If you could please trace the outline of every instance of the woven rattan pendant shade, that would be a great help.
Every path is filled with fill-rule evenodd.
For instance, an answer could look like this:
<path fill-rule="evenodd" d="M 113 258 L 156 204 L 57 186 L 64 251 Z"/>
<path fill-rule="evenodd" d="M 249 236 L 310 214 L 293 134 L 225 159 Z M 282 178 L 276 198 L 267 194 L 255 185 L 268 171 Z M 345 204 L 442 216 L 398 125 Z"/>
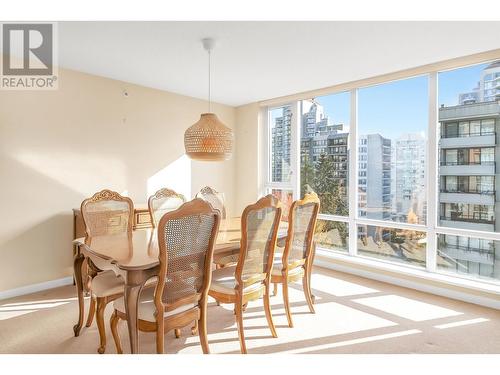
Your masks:
<path fill-rule="evenodd" d="M 184 137 L 184 142 L 186 153 L 191 159 L 210 161 L 220 161 L 230 159 L 232 154 L 233 134 L 232 130 L 223 124 L 214 113 L 203 113 L 200 117 L 199 121 L 186 130 Z"/>
<path fill-rule="evenodd" d="M 185 131 L 184 138 L 185 152 L 191 159 L 209 161 L 216 161 L 229 160 L 232 154 L 233 136 L 233 131 L 222 123 L 216 115 L 211 110 L 211 52 L 216 42 L 210 38 L 206 38 L 202 40 L 204 49 L 208 52 L 208 113 L 202 113 L 199 120 Z"/>

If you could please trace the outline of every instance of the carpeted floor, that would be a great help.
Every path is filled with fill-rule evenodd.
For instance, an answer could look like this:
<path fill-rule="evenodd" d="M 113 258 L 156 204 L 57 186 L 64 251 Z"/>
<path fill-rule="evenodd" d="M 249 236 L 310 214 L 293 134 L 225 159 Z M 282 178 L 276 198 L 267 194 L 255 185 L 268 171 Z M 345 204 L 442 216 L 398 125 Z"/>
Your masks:
<path fill-rule="evenodd" d="M 276 297 L 271 298 L 273 315 L 279 338 L 272 338 L 267 326 L 261 300 L 250 303 L 244 316 L 248 353 L 500 353 L 500 311 L 416 291 L 351 275 L 315 267 L 312 281 L 313 291 L 316 296 L 316 315 L 309 313 L 300 284 L 293 285 L 291 292 L 292 308 L 295 327 L 289 329 L 284 312 L 281 289 Z M 75 338 L 72 329 L 77 317 L 77 304 L 74 286 L 67 286 L 25 296 L 0 301 L 0 353 L 96 353 L 98 342 L 98 334 L 95 321 L 91 327 L 82 329 L 80 336 Z M 211 353 L 239 353 L 239 343 L 231 305 L 218 306 L 211 300 L 208 312 L 208 336 Z M 190 335 L 190 330 L 187 326 L 182 332 L 182 338 L 175 339 L 172 331 L 165 335 L 165 353 L 201 353 L 198 337 Z M 139 333 L 140 353 L 155 353 L 154 334 Z M 129 352 L 126 323 L 122 322 L 119 328 L 125 352 Z M 115 353 L 115 347 L 107 324 L 108 345 L 106 353 Z M 109 305 L 105 316 L 108 322 L 113 308 Z"/>

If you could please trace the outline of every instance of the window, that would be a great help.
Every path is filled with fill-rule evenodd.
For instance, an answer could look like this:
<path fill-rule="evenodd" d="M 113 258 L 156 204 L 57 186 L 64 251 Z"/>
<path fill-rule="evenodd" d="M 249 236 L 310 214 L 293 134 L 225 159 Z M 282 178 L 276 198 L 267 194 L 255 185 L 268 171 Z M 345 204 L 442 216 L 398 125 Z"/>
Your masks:
<path fill-rule="evenodd" d="M 367 170 L 367 218 L 417 224 L 426 224 L 426 182 L 425 177 L 428 113 L 428 78 L 423 76 L 360 89 L 358 96 L 358 127 L 359 141 L 368 144 L 362 151 L 366 152 Z M 445 130 L 456 134 L 459 126 L 455 123 Z"/>
<path fill-rule="evenodd" d="M 500 223 L 495 216 L 500 209 L 496 191 L 497 180 L 497 127 L 500 123 L 500 112 L 497 105 L 500 68 L 498 61 L 440 72 L 431 70 L 427 74 L 365 87 L 360 86 L 345 92 L 291 102 L 280 107 L 268 108 L 269 155 L 265 190 L 280 197 L 285 207 L 308 191 L 316 191 L 322 201 L 315 236 L 318 251 L 333 251 L 408 266 L 423 268 L 430 272 L 442 272 L 452 275 L 492 281 L 500 284 Z"/>
<path fill-rule="evenodd" d="M 332 147 L 313 149 L 301 142 L 300 188 L 301 196 L 311 190 L 317 193 L 321 200 L 320 213 L 347 217 L 349 211 L 347 195 L 348 189 L 348 175 L 349 165 L 347 155 L 349 149 L 345 146 L 332 146 L 342 144 L 347 146 L 349 136 L 350 96 L 348 92 L 338 94 L 315 98 L 310 100 L 304 100 L 300 102 L 301 114 L 301 128 L 300 132 L 302 140 L 311 139 L 315 142 L 321 142 Z"/>
<path fill-rule="evenodd" d="M 362 226 L 358 226 L 358 254 L 396 262 L 400 262 L 415 266 L 425 267 L 426 261 L 426 244 L 425 240 L 426 236 L 425 232 L 390 228 L 375 226 L 366 225 Z"/>

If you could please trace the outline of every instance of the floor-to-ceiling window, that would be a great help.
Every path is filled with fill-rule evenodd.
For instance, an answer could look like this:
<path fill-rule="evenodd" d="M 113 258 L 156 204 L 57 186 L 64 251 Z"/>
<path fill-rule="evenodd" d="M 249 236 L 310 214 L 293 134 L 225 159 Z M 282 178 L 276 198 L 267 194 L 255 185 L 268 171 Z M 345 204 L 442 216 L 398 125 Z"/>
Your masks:
<path fill-rule="evenodd" d="M 287 206 L 311 190 L 321 198 L 321 209 L 316 232 L 316 244 L 320 251 L 336 252 L 438 272 L 494 281 L 500 280 L 500 236 L 497 217 L 500 213 L 500 205 L 497 198 L 497 161 L 500 157 L 496 132 L 500 124 L 500 60 L 446 71 L 435 71 L 368 86 L 361 85 L 331 94 L 287 102 L 283 105 L 267 108 L 267 135 L 269 155 L 266 170 L 266 192 L 276 194 Z"/>

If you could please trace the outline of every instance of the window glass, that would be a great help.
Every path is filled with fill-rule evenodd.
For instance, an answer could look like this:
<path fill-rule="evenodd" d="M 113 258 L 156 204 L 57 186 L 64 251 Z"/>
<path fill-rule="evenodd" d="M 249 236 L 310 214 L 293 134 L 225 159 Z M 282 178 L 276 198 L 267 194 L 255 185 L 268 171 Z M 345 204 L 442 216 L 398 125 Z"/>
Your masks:
<path fill-rule="evenodd" d="M 348 155 L 350 110 L 350 93 L 340 93 L 301 101 L 301 127 L 300 131 L 301 139 L 301 157 L 300 186 L 301 196 L 310 191 L 315 191 L 321 199 L 320 213 L 347 216 L 349 212 L 348 197 L 349 159 Z M 321 147 L 310 147 L 311 143 L 323 146 Z"/>
<path fill-rule="evenodd" d="M 426 194 L 426 156 L 428 117 L 428 76 L 422 76 L 365 88 L 358 89 L 358 145 L 360 149 L 358 161 L 367 161 L 366 176 L 362 181 L 366 191 L 366 206 L 358 206 L 358 215 L 370 219 L 420 224 L 426 224 L 427 199 Z M 445 130 L 456 136 L 457 122 Z"/>
<path fill-rule="evenodd" d="M 364 256 L 417 266 L 425 267 L 426 257 L 426 237 L 425 232 L 410 230 L 395 229 L 368 225 L 358 225 L 358 253 Z"/>
<path fill-rule="evenodd" d="M 292 115 L 291 106 L 282 106 L 284 107 L 275 108 L 269 111 L 269 115 L 271 144 L 271 169 L 271 182 L 289 182 L 291 177 L 291 161 L 290 157 L 291 149 L 291 137 Z"/>

